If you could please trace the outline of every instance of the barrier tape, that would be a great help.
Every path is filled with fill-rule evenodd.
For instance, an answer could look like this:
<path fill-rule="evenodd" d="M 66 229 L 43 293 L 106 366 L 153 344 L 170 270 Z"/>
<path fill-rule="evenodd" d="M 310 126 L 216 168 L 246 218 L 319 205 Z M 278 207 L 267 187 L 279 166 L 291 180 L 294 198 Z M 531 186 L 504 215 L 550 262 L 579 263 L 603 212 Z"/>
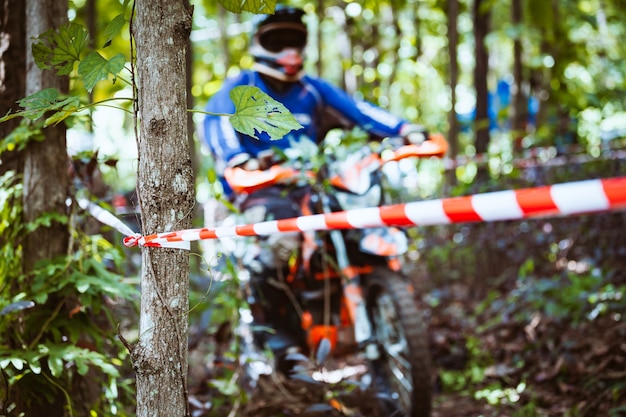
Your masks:
<path fill-rule="evenodd" d="M 77 201 L 78 205 L 84 210 L 88 212 L 95 218 L 102 223 L 107 225 L 115 229 L 126 236 L 131 236 L 136 235 L 134 231 L 114 215 L 96 204 L 84 198 Z"/>
<path fill-rule="evenodd" d="M 493 192 L 461 197 L 448 198 L 321 214 L 243 225 L 193 229 L 142 236 L 138 234 L 127 235 L 124 241 L 126 247 L 140 246 L 178 248 L 189 248 L 189 242 L 199 240 L 241 236 L 263 236 L 287 232 L 301 232 L 321 230 L 369 228 L 393 226 L 420 226 L 470 222 L 514 220 L 525 218 L 563 216 L 626 209 L 626 176 L 617 178 L 590 180 L 515 190 Z"/>

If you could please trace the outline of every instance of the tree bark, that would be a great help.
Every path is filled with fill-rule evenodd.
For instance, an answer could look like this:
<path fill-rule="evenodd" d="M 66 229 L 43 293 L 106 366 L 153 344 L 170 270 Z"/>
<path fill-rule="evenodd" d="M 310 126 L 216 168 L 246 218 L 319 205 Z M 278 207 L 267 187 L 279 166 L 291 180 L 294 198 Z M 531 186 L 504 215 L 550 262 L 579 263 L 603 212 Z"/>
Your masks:
<path fill-rule="evenodd" d="M 324 0 L 318 0 L 317 3 L 316 13 L 317 13 L 318 24 L 316 32 L 317 40 L 317 56 L 316 69 L 318 77 L 323 77 L 323 53 L 322 49 L 323 35 L 321 28 L 322 23 L 324 18 L 325 9 Z"/>
<path fill-rule="evenodd" d="M 448 0 L 447 4 L 448 48 L 450 62 L 449 64 L 450 78 L 451 108 L 448 119 L 449 125 L 448 137 L 449 147 L 449 157 L 454 161 L 459 152 L 458 136 L 459 134 L 459 123 L 457 117 L 455 108 L 456 104 L 456 87 L 458 83 L 458 75 L 459 77 L 457 51 L 459 38 L 457 22 L 459 11 L 459 5 L 458 0 Z M 447 172 L 446 179 L 447 186 L 452 187 L 456 185 L 456 172 L 454 168 Z"/>
<path fill-rule="evenodd" d="M 0 115 L 4 115 L 11 111 L 15 111 L 17 106 L 16 101 L 25 97 L 26 69 L 26 41 L 25 16 L 25 0 L 5 0 L 4 4 L 0 9 Z M 0 157 L 0 175 L 10 170 L 21 173 L 23 169 L 22 156 L 18 151 L 4 152 Z M 19 125 L 20 119 L 13 119 L 0 124 L 0 137 L 4 138 Z"/>
<path fill-rule="evenodd" d="M 190 228 L 195 198 L 194 181 L 187 134 L 186 93 L 185 80 L 186 47 L 192 23 L 192 11 L 185 0 L 139 0 L 136 4 L 137 15 L 133 27 L 136 46 L 137 79 L 139 115 L 138 166 L 138 189 L 144 235 L 171 230 Z M 189 254 L 182 249 L 143 248 L 142 259 L 140 337 L 131 352 L 137 383 L 137 416 L 188 416 L 187 379 L 188 358 L 187 353 L 189 275 Z"/>
<path fill-rule="evenodd" d="M 69 180 L 68 169 L 68 157 L 66 147 L 65 124 L 54 125 L 41 129 L 45 140 L 29 142 L 23 153 L 23 222 L 32 222 L 45 214 L 66 215 Z M 52 0 L 26 0 L 25 5 L 25 47 L 24 51 L 26 68 L 25 95 L 30 95 L 47 88 L 55 88 L 62 93 L 68 93 L 69 77 L 58 77 L 53 70 L 41 70 L 37 66 L 32 55 L 29 40 L 40 35 L 50 29 L 59 27 L 67 22 L 67 2 Z M 69 242 L 69 230 L 67 225 L 54 219 L 49 226 L 41 226 L 26 235 L 23 241 L 23 268 L 26 273 L 31 272 L 39 261 L 51 259 L 67 254 Z M 45 415 L 51 417 L 64 417 L 67 403 L 63 391 L 57 390 L 52 397 L 34 403 L 29 393 L 33 386 L 17 386 L 15 394 L 16 412 L 26 411 L 31 415 Z M 44 309 L 60 300 L 49 298 L 47 306 L 39 306 Z"/>
<path fill-rule="evenodd" d="M 475 139 L 476 154 L 484 154 L 487 152 L 490 139 L 488 109 L 488 86 L 487 82 L 488 66 L 488 52 L 485 43 L 486 36 L 489 30 L 490 13 L 484 6 L 485 0 L 474 0 L 474 6 L 473 17 L 474 21 L 475 55 L 474 82 L 476 91 Z M 478 181 L 485 180 L 488 176 L 487 165 L 481 164 L 478 168 Z"/>
<path fill-rule="evenodd" d="M 25 151 L 23 200 L 24 204 L 24 220 L 29 223 L 45 213 L 65 214 L 67 210 L 66 203 L 69 181 L 65 131 L 65 127 L 63 123 L 42 129 L 46 140 L 30 142 Z M 26 271 L 31 270 L 38 261 L 55 257 L 66 253 L 70 234 L 66 225 L 53 221 L 50 227 L 40 227 L 26 237 L 24 247 L 24 264 Z M 51 28 L 57 28 L 67 22 L 67 2 L 54 0 L 26 0 L 26 40 L 36 37 Z M 59 77 L 51 70 L 40 70 L 35 63 L 28 44 L 26 52 L 27 73 L 26 78 L 26 96 L 47 88 L 56 88 L 63 93 L 67 93 L 69 85 L 69 77 Z"/>
<path fill-rule="evenodd" d="M 527 103 L 528 99 L 524 91 L 523 74 L 522 49 L 521 36 L 518 36 L 514 41 L 513 60 L 513 73 L 515 86 L 514 90 L 512 126 L 514 150 L 522 150 L 522 140 L 525 135 L 527 119 L 528 119 Z M 522 0 L 512 0 L 512 24 L 518 26 L 522 24 Z"/>

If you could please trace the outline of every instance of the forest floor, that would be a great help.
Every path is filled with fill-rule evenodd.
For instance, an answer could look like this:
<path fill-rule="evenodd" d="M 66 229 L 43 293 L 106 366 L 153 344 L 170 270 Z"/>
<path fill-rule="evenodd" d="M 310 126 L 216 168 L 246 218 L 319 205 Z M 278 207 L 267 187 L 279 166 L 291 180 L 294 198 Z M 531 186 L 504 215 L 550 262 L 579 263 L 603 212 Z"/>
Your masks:
<path fill-rule="evenodd" d="M 511 301 L 510 294 L 500 294 L 497 299 L 478 300 L 469 285 L 454 284 L 432 289 L 417 301 L 429 325 L 430 344 L 433 366 L 433 402 L 432 417 L 511 417 L 602 416 L 611 417 L 626 416 L 626 322 L 620 313 L 600 314 L 592 320 L 575 320 L 571 317 L 556 317 L 536 311 L 517 311 L 526 308 L 521 300 L 507 308 L 507 300 Z M 288 381 L 275 375 L 259 381 L 257 389 L 247 401 L 238 396 L 241 386 L 236 387 L 237 373 L 217 374 L 219 367 L 215 367 L 215 334 L 205 334 L 190 352 L 190 376 L 189 389 L 194 417 L 223 416 L 246 416 L 269 417 L 304 415 L 317 416 L 337 416 L 346 415 L 372 417 L 371 398 L 364 392 L 360 398 L 352 398 L 358 407 L 346 407 L 342 413 L 334 411 L 307 413 L 302 411 L 313 404 L 328 403 L 328 389 L 311 389 L 311 384 L 300 381 Z M 227 395 L 219 397 L 215 381 Z"/>
<path fill-rule="evenodd" d="M 412 274 L 417 303 L 427 325 L 432 364 L 432 417 L 626 417 L 626 211 L 601 215 L 455 225 L 420 228 L 416 237 L 419 259 Z M 259 380 L 257 390 L 247 397 L 238 385 L 237 367 L 225 372 L 215 365 L 215 352 L 223 335 L 220 330 L 210 332 L 203 331 L 190 350 L 189 392 L 194 417 L 272 417 L 304 415 L 329 416 L 377 417 L 371 410 L 372 395 L 354 389 L 350 408 L 346 400 L 344 412 L 332 411 L 304 414 L 303 410 L 313 405 L 328 404 L 329 386 L 316 389 L 301 381 L 286 381 L 275 375 Z M 495 191 L 584 179 L 599 172 L 606 176 L 626 175 L 626 168 L 620 160 L 552 168 L 548 167 L 526 170 L 521 178 L 499 179 Z"/>

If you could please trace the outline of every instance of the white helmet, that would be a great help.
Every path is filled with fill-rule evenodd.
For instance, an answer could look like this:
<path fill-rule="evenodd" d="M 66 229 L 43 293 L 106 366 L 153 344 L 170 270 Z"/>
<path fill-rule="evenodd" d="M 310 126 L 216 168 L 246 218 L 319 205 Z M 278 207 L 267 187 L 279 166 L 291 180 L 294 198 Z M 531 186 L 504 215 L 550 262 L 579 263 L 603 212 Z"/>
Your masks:
<path fill-rule="evenodd" d="M 307 29 L 302 20 L 304 13 L 303 9 L 285 6 L 277 6 L 274 15 L 260 15 L 255 19 L 250 52 L 255 60 L 254 69 L 259 72 L 281 81 L 292 82 L 299 80 L 303 76 L 304 52 L 307 40 Z"/>

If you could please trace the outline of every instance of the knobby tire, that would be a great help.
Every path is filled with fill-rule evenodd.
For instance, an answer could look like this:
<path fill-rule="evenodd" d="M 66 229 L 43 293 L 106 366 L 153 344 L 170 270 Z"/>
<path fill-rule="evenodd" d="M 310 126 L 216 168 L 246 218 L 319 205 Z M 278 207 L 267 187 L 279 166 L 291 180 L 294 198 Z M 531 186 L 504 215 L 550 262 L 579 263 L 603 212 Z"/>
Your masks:
<path fill-rule="evenodd" d="M 430 356 L 428 346 L 428 334 L 421 315 L 416 305 L 412 291 L 408 290 L 409 283 L 405 277 L 391 270 L 379 268 L 368 277 L 368 311 L 371 320 L 377 306 L 377 302 L 383 294 L 388 294 L 391 298 L 397 319 L 402 330 L 408 346 L 407 359 L 410 364 L 410 372 L 413 390 L 410 396 L 412 405 L 411 410 L 402 410 L 408 417 L 429 417 L 431 410 L 432 392 L 430 366 Z M 389 357 L 384 349 L 380 349 L 380 358 L 373 363 L 373 369 L 377 380 L 382 381 L 383 389 L 389 390 L 390 378 L 386 367 L 389 361 Z M 372 320 L 374 334 L 376 334 L 376 323 Z M 399 414 L 393 412 L 394 417 Z"/>

